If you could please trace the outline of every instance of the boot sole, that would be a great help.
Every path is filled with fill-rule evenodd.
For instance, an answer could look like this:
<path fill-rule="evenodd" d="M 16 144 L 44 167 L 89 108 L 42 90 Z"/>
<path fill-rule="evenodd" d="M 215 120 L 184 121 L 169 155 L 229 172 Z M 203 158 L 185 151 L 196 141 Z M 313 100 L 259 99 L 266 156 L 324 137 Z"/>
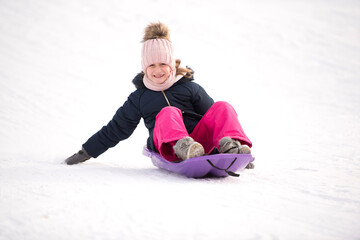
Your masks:
<path fill-rule="evenodd" d="M 205 153 L 203 146 L 199 143 L 195 142 L 192 144 L 191 144 L 188 150 L 187 157 L 187 159 L 196 157 L 203 156 Z"/>

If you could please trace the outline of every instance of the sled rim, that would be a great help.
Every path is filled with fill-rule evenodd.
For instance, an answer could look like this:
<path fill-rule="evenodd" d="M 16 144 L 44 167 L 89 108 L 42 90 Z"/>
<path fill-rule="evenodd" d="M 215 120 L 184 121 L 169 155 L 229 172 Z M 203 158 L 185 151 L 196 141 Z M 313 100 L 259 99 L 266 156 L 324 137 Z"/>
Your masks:
<path fill-rule="evenodd" d="M 236 171 L 244 169 L 248 163 L 252 162 L 256 159 L 253 155 L 249 154 L 220 154 L 208 155 L 192 158 L 179 162 L 173 162 L 165 160 L 159 153 L 148 150 L 145 145 L 143 152 L 144 155 L 151 158 L 152 162 L 156 167 L 180 174 L 192 178 L 200 178 L 208 175 L 215 177 L 237 176 Z"/>

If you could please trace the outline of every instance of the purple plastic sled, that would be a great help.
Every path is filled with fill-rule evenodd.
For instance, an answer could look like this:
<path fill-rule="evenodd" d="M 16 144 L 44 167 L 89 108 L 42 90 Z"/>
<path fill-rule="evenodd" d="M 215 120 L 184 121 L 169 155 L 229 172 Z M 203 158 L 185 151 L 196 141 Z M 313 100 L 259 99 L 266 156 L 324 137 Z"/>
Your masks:
<path fill-rule="evenodd" d="M 191 178 L 198 178 L 208 176 L 222 177 L 231 176 L 240 176 L 234 172 L 238 170 L 244 169 L 247 165 L 255 159 L 251 154 L 219 154 L 209 155 L 187 159 L 187 160 L 179 162 L 172 162 L 168 161 L 163 158 L 159 154 L 148 149 L 144 146 L 143 153 L 144 155 L 151 158 L 154 165 L 159 168 L 165 169 L 169 171 L 181 174 Z"/>

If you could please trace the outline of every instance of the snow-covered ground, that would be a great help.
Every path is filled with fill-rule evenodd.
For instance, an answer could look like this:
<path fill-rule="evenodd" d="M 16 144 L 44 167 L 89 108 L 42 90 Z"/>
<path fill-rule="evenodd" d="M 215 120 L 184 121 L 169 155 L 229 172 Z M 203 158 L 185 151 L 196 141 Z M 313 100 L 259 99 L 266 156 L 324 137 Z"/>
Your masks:
<path fill-rule="evenodd" d="M 360 2 L 356 0 L 252 1 L 225 0 L 173 1 L 166 0 L 102 1 L 74 0 L 70 1 L 0 0 L 0 239 L 136 239 L 344 239 L 360 239 Z M 60 163 L 67 157 L 76 152 L 87 139 L 109 121 L 117 109 L 134 89 L 131 80 L 140 69 L 141 38 L 144 27 L 150 22 L 159 20 L 169 25 L 177 57 L 196 71 L 195 78 L 215 100 L 226 100 L 235 106 L 244 129 L 254 144 L 255 170 L 241 171 L 241 178 L 190 179 L 155 168 L 141 152 L 148 133 L 142 123 L 131 137 L 97 158 L 76 166 L 68 166 Z"/>

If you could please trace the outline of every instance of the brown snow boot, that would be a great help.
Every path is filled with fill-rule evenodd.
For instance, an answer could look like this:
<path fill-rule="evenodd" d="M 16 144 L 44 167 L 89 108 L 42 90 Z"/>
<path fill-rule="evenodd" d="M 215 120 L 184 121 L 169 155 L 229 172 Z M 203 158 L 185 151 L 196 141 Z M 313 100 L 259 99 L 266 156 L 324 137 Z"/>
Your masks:
<path fill-rule="evenodd" d="M 250 148 L 246 145 L 241 145 L 239 141 L 237 140 L 232 139 L 229 137 L 223 137 L 219 142 L 219 152 L 222 153 L 241 154 L 251 154 L 251 152 Z M 246 167 L 248 169 L 252 169 L 256 166 L 254 164 L 250 162 Z"/>
<path fill-rule="evenodd" d="M 175 148 L 174 149 L 176 156 L 183 160 L 190 159 L 188 158 L 198 157 L 204 155 L 205 153 L 203 146 L 199 143 L 194 141 L 191 137 L 185 137 L 185 138 L 178 140 L 173 148 Z"/>
<path fill-rule="evenodd" d="M 223 137 L 219 142 L 219 152 L 222 153 L 241 154 L 250 154 L 251 152 L 250 148 L 246 145 L 241 145 L 240 142 L 229 137 Z"/>

